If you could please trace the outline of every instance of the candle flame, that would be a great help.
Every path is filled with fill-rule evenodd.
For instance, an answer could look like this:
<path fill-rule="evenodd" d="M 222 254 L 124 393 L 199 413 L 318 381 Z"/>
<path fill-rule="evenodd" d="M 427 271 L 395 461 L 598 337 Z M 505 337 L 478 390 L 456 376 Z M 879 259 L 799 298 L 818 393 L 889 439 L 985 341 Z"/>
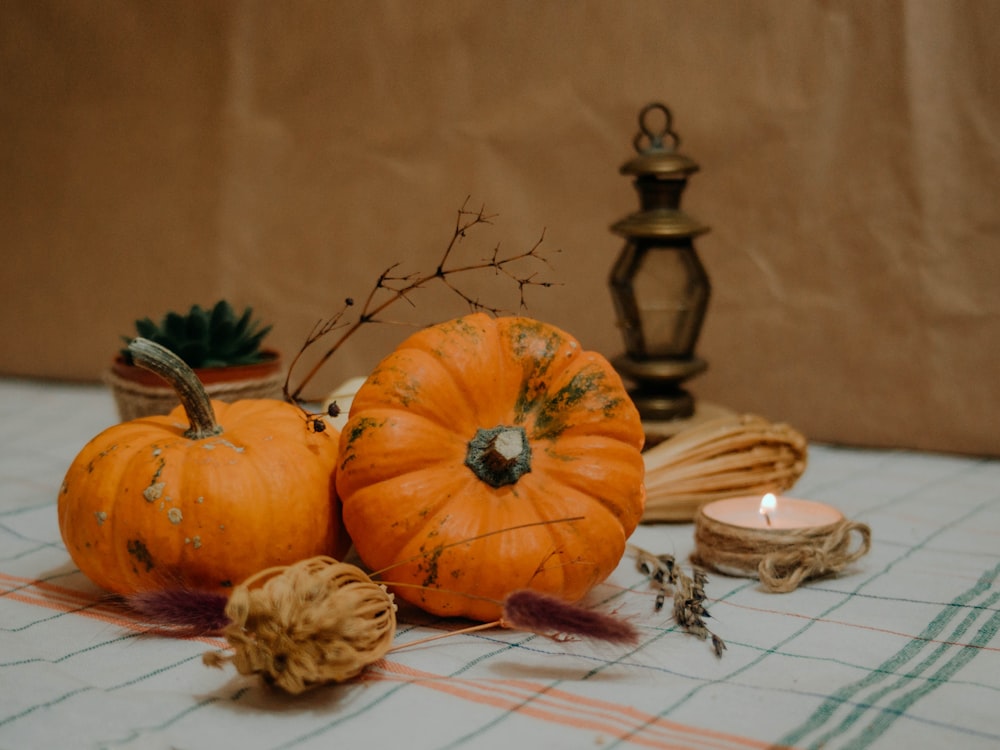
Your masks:
<path fill-rule="evenodd" d="M 775 495 L 771 493 L 767 493 L 763 497 L 760 504 L 759 511 L 760 514 L 765 516 L 776 509 L 777 503 Z"/>

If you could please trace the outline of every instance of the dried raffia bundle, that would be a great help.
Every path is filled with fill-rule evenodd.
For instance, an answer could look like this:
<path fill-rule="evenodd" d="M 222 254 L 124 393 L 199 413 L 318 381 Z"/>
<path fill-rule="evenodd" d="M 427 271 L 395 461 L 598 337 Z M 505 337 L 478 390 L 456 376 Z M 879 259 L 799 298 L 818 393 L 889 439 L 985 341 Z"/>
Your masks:
<path fill-rule="evenodd" d="M 796 482 L 805 470 L 807 459 L 807 441 L 803 435 L 786 424 L 772 423 L 762 417 L 747 414 L 721 417 L 684 430 L 644 452 L 646 500 L 643 522 L 692 521 L 699 506 L 707 502 L 727 497 L 786 490 Z"/>
<path fill-rule="evenodd" d="M 262 571 L 234 588 L 224 611 L 230 622 L 222 632 L 234 650 L 231 655 L 211 651 L 203 656 L 206 665 L 218 667 L 231 662 L 242 675 L 258 674 L 269 684 L 295 694 L 323 684 L 351 679 L 382 657 L 391 647 L 396 627 L 396 608 L 392 594 L 357 567 L 320 555 L 292 565 Z"/>

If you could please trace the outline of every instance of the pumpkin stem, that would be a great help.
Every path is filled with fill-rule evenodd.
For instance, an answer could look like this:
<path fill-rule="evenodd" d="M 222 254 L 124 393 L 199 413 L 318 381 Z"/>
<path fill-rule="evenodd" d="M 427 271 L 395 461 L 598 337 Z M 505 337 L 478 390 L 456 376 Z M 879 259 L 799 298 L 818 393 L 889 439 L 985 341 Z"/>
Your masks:
<path fill-rule="evenodd" d="M 168 349 L 148 339 L 138 337 L 129 342 L 128 349 L 135 364 L 158 375 L 168 382 L 174 390 L 183 406 L 190 425 L 184 436 L 190 439 L 197 440 L 217 435 L 224 431 L 218 423 L 209 397 L 204 387 L 193 370 L 178 356 Z"/>
<path fill-rule="evenodd" d="M 531 470 L 531 448 L 523 427 L 499 425 L 490 429 L 478 429 L 476 434 L 469 444 L 465 463 L 475 473 L 478 478 L 495 488 L 516 483 L 521 476 Z"/>

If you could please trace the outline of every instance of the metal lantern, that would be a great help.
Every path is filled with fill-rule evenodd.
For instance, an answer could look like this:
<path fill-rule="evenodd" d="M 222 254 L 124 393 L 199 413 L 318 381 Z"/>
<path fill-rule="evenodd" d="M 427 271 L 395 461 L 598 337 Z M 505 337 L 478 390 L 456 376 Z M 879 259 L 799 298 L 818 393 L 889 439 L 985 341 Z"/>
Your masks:
<path fill-rule="evenodd" d="M 618 322 L 625 340 L 626 353 L 612 362 L 621 375 L 636 384 L 630 393 L 644 420 L 672 420 L 692 417 L 695 407 L 694 399 L 680 384 L 707 369 L 707 363 L 694 353 L 710 296 L 710 282 L 693 246 L 693 239 L 709 229 L 679 209 L 680 200 L 689 175 L 698 170 L 696 162 L 676 152 L 680 140 L 672 128 L 672 115 L 665 105 L 653 102 L 642 109 L 639 115 L 640 132 L 633 139 L 637 155 L 622 166 L 621 173 L 634 176 L 634 185 L 639 195 L 640 209 L 610 227 L 627 241 L 611 271 L 610 285 Z"/>

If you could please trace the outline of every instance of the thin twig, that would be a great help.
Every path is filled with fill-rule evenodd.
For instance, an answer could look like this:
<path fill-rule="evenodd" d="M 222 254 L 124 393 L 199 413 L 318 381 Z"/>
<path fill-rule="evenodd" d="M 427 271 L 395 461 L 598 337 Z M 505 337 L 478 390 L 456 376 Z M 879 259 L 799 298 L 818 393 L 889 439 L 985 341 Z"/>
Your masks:
<path fill-rule="evenodd" d="M 492 223 L 496 215 L 487 213 L 484 205 L 476 211 L 467 208 L 469 200 L 468 196 L 458 210 L 452 234 L 434 270 L 430 272 L 396 273 L 400 263 L 394 263 L 382 272 L 360 307 L 360 311 L 353 320 L 348 319 L 347 312 L 355 306 L 353 299 L 348 298 L 341 309 L 328 319 L 317 322 L 290 364 L 283 389 L 285 400 L 300 405 L 303 401 L 302 392 L 326 363 L 350 337 L 366 324 L 387 322 L 380 317 L 385 310 L 401 299 L 414 306 L 410 294 L 437 280 L 464 301 L 473 310 L 499 315 L 503 311 L 472 297 L 451 281 L 458 274 L 491 269 L 506 276 L 517 284 L 520 296 L 519 305 L 522 310 L 526 308 L 525 288 L 531 286 L 547 288 L 553 286 L 555 282 L 539 281 L 536 274 L 521 276 L 511 270 L 512 264 L 529 259 L 548 264 L 548 260 L 541 252 L 545 231 L 529 250 L 505 256 L 500 254 L 499 246 L 495 247 L 491 256 L 479 262 L 451 267 L 447 265 L 454 251 L 470 230 L 478 226 Z M 305 352 L 334 331 L 341 333 L 317 360 L 295 388 L 291 389 L 292 372 Z M 388 293 L 384 299 L 380 299 L 381 293 Z"/>
<path fill-rule="evenodd" d="M 503 624 L 503 620 L 497 620 L 466 627 L 460 629 L 423 637 L 413 641 L 393 646 L 389 649 L 389 653 L 439 640 L 448 637 L 501 627 Z"/>

